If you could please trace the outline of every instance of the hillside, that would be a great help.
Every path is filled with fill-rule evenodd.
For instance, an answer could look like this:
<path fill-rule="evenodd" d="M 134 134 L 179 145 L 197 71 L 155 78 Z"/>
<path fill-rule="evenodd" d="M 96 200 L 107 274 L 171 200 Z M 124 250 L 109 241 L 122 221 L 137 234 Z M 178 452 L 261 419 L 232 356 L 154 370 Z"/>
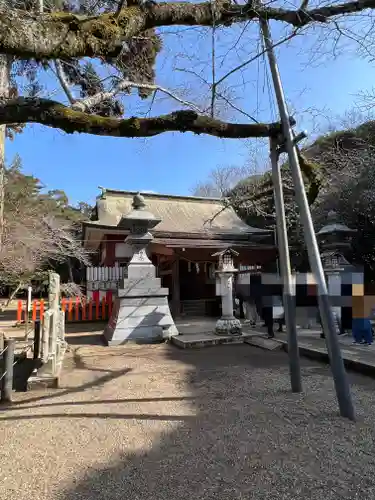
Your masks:
<path fill-rule="evenodd" d="M 301 166 L 316 230 L 325 224 L 327 215 L 330 210 L 335 210 L 343 222 L 350 227 L 359 229 L 353 244 L 353 261 L 364 265 L 375 276 L 375 259 L 373 249 L 375 234 L 375 121 L 369 121 L 353 129 L 339 131 L 320 137 L 302 151 Z M 272 181 L 271 172 L 267 171 L 262 176 L 255 178 L 253 176 L 237 185 L 230 194 L 231 203 L 241 217 L 248 223 L 262 228 L 271 227 L 275 224 Z M 284 193 L 288 230 L 291 243 L 300 256 L 305 253 L 298 212 L 293 195 L 293 186 L 288 166 L 286 162 L 282 167 L 282 175 L 284 183 Z"/>
<path fill-rule="evenodd" d="M 353 129 L 337 131 L 320 137 L 310 145 L 302 150 L 303 157 L 307 160 L 307 165 L 301 165 L 305 180 L 305 184 L 309 197 L 310 205 L 313 211 L 315 205 L 320 203 L 320 198 L 332 184 L 337 184 L 338 178 L 347 175 L 349 170 L 358 170 L 356 163 L 369 154 L 375 144 L 375 121 L 369 121 Z M 241 217 L 249 223 L 257 221 L 262 226 L 273 225 L 273 192 L 271 171 L 267 170 L 263 175 L 253 175 L 237 184 L 229 195 L 231 202 Z M 293 187 L 288 164 L 284 163 L 281 168 L 284 185 L 284 196 L 288 208 L 293 199 Z M 312 193 L 310 188 L 314 188 Z"/>

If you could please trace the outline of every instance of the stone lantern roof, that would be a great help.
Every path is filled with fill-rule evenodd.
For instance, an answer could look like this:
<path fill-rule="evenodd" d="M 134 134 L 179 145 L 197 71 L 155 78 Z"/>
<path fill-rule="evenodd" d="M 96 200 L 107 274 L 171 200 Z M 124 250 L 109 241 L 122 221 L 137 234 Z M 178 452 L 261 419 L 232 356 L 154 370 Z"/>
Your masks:
<path fill-rule="evenodd" d="M 219 272 L 235 272 L 236 270 L 234 267 L 233 259 L 239 255 L 239 253 L 228 246 L 227 248 L 221 251 L 212 254 L 213 257 L 218 257 L 219 261 Z"/>
<path fill-rule="evenodd" d="M 319 232 L 315 234 L 318 236 L 322 236 L 334 233 L 343 233 L 350 234 L 358 231 L 354 229 L 351 229 L 346 225 L 337 221 L 339 220 L 337 212 L 332 210 L 328 213 L 327 218 L 327 224 L 321 228 Z"/>
<path fill-rule="evenodd" d="M 319 232 L 316 234 L 321 248 L 321 255 L 323 266 L 325 270 L 334 269 L 344 269 L 351 265 L 350 264 L 345 257 L 346 252 L 350 251 L 352 236 L 356 231 L 356 230 L 350 228 L 346 225 L 340 222 L 337 213 L 334 211 L 329 211 L 327 218 L 327 224 L 321 228 Z"/>
<path fill-rule="evenodd" d="M 133 230 L 133 232 L 141 232 L 143 229 L 145 233 L 156 226 L 161 222 L 161 218 L 157 217 L 146 209 L 146 205 L 144 197 L 139 193 L 138 193 L 133 196 L 132 206 L 132 210 L 128 213 L 122 216 L 117 226 L 128 229 Z"/>

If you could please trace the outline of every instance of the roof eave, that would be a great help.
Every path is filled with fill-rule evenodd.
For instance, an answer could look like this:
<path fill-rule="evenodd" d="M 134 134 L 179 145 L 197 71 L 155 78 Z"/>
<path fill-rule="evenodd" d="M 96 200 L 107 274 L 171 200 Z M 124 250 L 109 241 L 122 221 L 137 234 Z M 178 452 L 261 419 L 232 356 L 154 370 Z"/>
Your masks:
<path fill-rule="evenodd" d="M 228 240 L 246 240 L 251 237 L 263 238 L 271 235 L 273 231 L 265 230 L 257 230 L 239 233 L 216 232 L 212 231 L 194 233 L 188 232 L 157 231 L 157 228 L 151 231 L 155 237 L 174 238 L 181 238 L 202 239 L 202 237 L 209 239 Z M 101 224 L 93 222 L 83 222 L 85 234 L 87 229 L 91 228 L 95 230 L 100 230 L 120 234 L 128 234 L 127 230 L 123 229 L 118 226 Z"/>

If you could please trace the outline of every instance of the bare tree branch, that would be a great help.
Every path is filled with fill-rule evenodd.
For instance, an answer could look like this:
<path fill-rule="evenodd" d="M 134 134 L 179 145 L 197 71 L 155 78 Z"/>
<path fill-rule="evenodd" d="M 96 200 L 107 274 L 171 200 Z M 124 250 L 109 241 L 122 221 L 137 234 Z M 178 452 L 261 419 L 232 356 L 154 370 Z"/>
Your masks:
<path fill-rule="evenodd" d="M 225 122 L 202 115 L 190 110 L 182 110 L 155 117 L 119 119 L 92 115 L 74 110 L 58 102 L 46 99 L 36 98 L 16 98 L 0 104 L 0 124 L 23 123 L 38 123 L 63 130 L 67 133 L 81 132 L 95 135 L 121 137 L 151 137 L 168 131 L 191 132 L 198 134 L 206 134 L 223 138 L 235 138 L 266 137 L 277 135 L 280 131 L 280 123 L 262 124 L 241 124 Z"/>
<path fill-rule="evenodd" d="M 247 60 L 246 60 L 239 65 L 234 68 L 221 77 L 216 83 L 215 85 L 218 86 L 222 83 L 229 77 L 236 72 L 253 62 L 260 57 L 265 54 L 266 54 L 267 50 L 265 49 L 256 54 L 256 55 Z M 276 41 L 273 45 L 273 49 L 284 43 L 287 41 L 291 40 L 293 38 L 299 33 L 295 29 L 292 33 L 283 38 L 277 42 Z"/>
<path fill-rule="evenodd" d="M 216 91 L 216 95 L 222 99 L 233 109 L 247 117 L 255 123 L 259 123 L 253 116 L 249 114 L 245 111 L 238 107 L 234 104 L 227 98 L 222 94 Z"/>
<path fill-rule="evenodd" d="M 375 106 L 375 88 L 370 89 L 372 90 L 368 90 L 360 92 L 357 96 L 359 100 L 358 105 L 359 110 L 362 111 L 368 112 L 372 110 Z"/>
<path fill-rule="evenodd" d="M 161 86 L 154 84 L 141 83 L 124 80 L 117 85 L 112 91 L 104 92 L 100 92 L 94 95 L 78 101 L 74 101 L 72 108 L 78 111 L 88 111 L 102 102 L 112 98 L 121 92 L 126 91 L 131 88 L 145 89 L 154 90 L 155 92 L 159 91 L 169 96 L 181 104 L 192 109 L 198 113 L 203 114 L 203 111 L 192 103 L 181 98 L 169 90 Z"/>
<path fill-rule="evenodd" d="M 61 86 L 65 93 L 70 103 L 73 104 L 76 102 L 73 96 L 63 68 L 60 60 L 57 59 L 54 63 L 55 64 L 56 74 L 61 85 Z"/>

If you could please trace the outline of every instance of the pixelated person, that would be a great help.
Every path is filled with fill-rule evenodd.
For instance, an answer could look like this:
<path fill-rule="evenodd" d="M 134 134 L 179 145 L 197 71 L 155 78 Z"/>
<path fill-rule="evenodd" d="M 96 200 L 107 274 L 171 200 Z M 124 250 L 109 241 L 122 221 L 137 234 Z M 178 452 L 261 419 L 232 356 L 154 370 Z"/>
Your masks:
<path fill-rule="evenodd" d="M 246 320 L 250 325 L 250 327 L 255 328 L 257 323 L 258 317 L 256 305 L 255 300 L 251 297 L 249 297 L 244 303 L 245 316 Z"/>
<path fill-rule="evenodd" d="M 239 293 L 240 300 L 242 300 L 244 319 L 245 317 L 245 322 L 250 324 L 250 327 L 256 327 L 258 317 L 255 302 L 255 296 L 257 292 L 256 287 L 257 289 L 256 276 L 258 275 L 250 275 L 250 277 L 248 293 L 246 294 Z"/>
<path fill-rule="evenodd" d="M 270 277 L 269 275 L 263 282 L 262 278 L 261 293 L 261 302 L 260 306 L 261 312 L 261 316 L 264 322 L 264 325 L 267 329 L 268 338 L 274 338 L 274 311 L 275 297 L 278 297 L 282 288 L 277 281 L 273 282 L 269 279 Z"/>
<path fill-rule="evenodd" d="M 352 326 L 353 344 L 371 345 L 373 341 L 372 327 L 370 318 L 375 307 L 375 295 L 366 294 L 363 285 L 353 285 L 352 306 Z"/>
<path fill-rule="evenodd" d="M 346 303 L 346 297 L 352 297 L 352 283 L 341 283 L 341 296 L 346 304 L 341 307 L 341 329 L 340 334 L 344 334 L 348 331 L 352 331 L 352 305 Z"/>
<path fill-rule="evenodd" d="M 267 285 L 263 281 L 261 274 L 251 275 L 250 298 L 249 303 L 256 309 L 251 311 L 254 315 L 253 317 L 255 320 L 255 316 L 254 312 L 256 311 L 256 315 L 263 320 L 264 324 L 267 328 L 268 335 L 271 339 L 274 335 L 273 330 L 273 322 L 272 305 L 271 308 L 268 298 L 268 294 Z"/>
<path fill-rule="evenodd" d="M 282 310 L 282 314 L 278 314 L 275 318 L 275 315 L 273 319 L 278 325 L 277 333 L 278 332 L 280 333 L 283 332 L 283 326 L 285 323 L 285 313 L 283 301 L 283 285 L 281 284 L 275 284 L 272 291 L 273 295 L 273 305 L 274 305 L 276 309 Z"/>

